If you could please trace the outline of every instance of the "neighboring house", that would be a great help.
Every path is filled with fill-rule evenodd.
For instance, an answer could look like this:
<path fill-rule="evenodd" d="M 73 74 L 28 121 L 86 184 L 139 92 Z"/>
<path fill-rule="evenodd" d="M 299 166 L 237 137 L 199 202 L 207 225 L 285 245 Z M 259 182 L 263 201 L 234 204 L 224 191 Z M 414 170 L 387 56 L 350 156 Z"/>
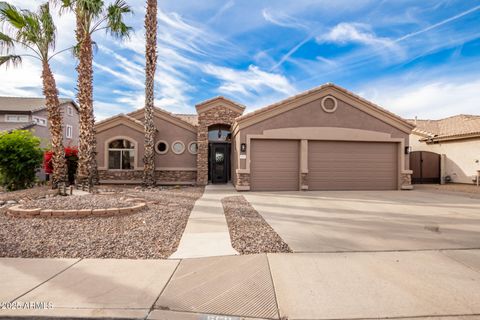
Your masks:
<path fill-rule="evenodd" d="M 33 134 L 41 139 L 41 146 L 47 148 L 50 143 L 50 139 L 48 117 L 44 98 L 5 97 L 0 97 L 0 131 L 10 131 L 16 129 L 21 129 L 30 130 Z M 70 99 L 60 99 L 61 109 L 63 120 L 63 134 L 64 140 L 63 142 L 65 146 L 77 146 L 79 135 L 79 120 L 78 107 L 74 101 Z"/>
<path fill-rule="evenodd" d="M 197 115 L 178 115 L 155 107 L 154 120 L 157 129 L 155 148 L 156 179 L 158 184 L 191 184 L 224 183 L 231 180 L 238 190 L 390 190 L 411 188 L 408 150 L 410 134 L 414 126 L 396 115 L 334 84 L 326 84 L 243 116 L 244 106 L 223 97 L 217 97 L 196 105 Z M 143 171 L 144 141 L 144 112 L 142 108 L 126 115 L 121 114 L 97 123 L 97 158 L 101 183 L 141 183 Z"/>
<path fill-rule="evenodd" d="M 410 140 L 412 160 L 411 166 L 414 171 L 414 178 L 421 182 L 423 177 L 424 182 L 434 182 L 430 180 L 433 176 L 438 177 L 436 182 L 472 183 L 476 181 L 477 174 L 477 170 L 480 170 L 480 116 L 472 115 L 459 115 L 437 120 L 409 120 L 409 122 L 416 126 L 411 135 Z"/>

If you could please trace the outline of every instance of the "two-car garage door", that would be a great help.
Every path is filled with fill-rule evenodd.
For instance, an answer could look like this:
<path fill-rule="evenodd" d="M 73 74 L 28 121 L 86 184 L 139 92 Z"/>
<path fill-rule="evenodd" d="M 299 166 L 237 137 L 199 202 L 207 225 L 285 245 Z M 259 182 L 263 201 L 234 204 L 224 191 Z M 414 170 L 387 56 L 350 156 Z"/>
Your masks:
<path fill-rule="evenodd" d="M 398 164 L 397 143 L 369 142 L 319 141 L 312 141 L 308 142 L 308 182 L 309 190 L 388 190 L 397 189 Z M 296 140 L 252 140 L 251 147 L 251 190 L 262 191 L 299 190 L 300 160 L 300 142 Z"/>
<path fill-rule="evenodd" d="M 310 141 L 308 148 L 308 163 L 309 167 L 308 180 L 309 190 L 388 190 L 397 189 L 398 164 L 397 155 L 397 144 L 393 143 L 367 142 L 318 141 Z"/>

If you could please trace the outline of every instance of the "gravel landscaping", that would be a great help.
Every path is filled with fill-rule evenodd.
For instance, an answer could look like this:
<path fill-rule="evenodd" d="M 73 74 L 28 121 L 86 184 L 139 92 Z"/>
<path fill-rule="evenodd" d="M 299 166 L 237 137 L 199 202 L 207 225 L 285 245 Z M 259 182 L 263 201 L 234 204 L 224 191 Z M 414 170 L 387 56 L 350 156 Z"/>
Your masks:
<path fill-rule="evenodd" d="M 31 209 L 35 208 L 59 210 L 90 209 L 122 208 L 132 206 L 132 203 L 125 201 L 125 197 L 120 193 L 117 194 L 107 195 L 92 194 L 79 196 L 71 196 L 67 197 L 59 196 L 45 199 L 41 199 L 30 201 L 21 205 L 22 208 Z"/>
<path fill-rule="evenodd" d="M 243 196 L 233 196 L 222 199 L 223 206 L 230 234 L 232 245 L 239 253 L 244 254 L 266 253 L 293 252 L 289 247 L 274 230 L 252 206 Z"/>
<path fill-rule="evenodd" d="M 45 258 L 49 257 L 78 258 L 141 258 L 148 259 L 167 258 L 176 250 L 191 211 L 195 202 L 203 193 L 203 187 L 163 187 L 144 191 L 130 187 L 115 187 L 115 192 L 108 196 L 104 195 L 84 196 L 94 199 L 101 197 L 110 197 L 117 208 L 121 197 L 144 199 L 148 206 L 144 211 L 132 215 L 109 217 L 91 217 L 60 219 L 26 218 L 15 218 L 9 217 L 5 214 L 7 206 L 0 207 L 0 257 Z M 73 197 L 61 197 L 59 201 L 69 202 Z"/>
<path fill-rule="evenodd" d="M 473 195 L 480 195 L 480 188 L 473 184 L 462 184 L 451 183 L 442 185 L 438 184 L 416 184 L 414 185 L 414 189 L 421 190 L 433 190 L 450 192 L 454 192 L 465 193 Z"/>

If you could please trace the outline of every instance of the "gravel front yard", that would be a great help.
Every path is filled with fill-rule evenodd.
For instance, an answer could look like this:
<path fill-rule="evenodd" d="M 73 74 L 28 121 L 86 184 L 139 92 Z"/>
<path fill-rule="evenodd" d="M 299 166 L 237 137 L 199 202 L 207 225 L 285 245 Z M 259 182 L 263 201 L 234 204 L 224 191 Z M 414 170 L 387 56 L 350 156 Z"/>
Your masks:
<path fill-rule="evenodd" d="M 146 259 L 161 258 L 167 258 L 176 250 L 191 211 L 195 202 L 203 193 L 203 187 L 159 188 L 148 191 L 143 191 L 132 188 L 120 188 L 116 187 L 117 194 L 109 195 L 112 199 L 118 200 L 122 196 L 140 198 L 145 199 L 149 207 L 140 213 L 125 216 L 58 219 L 28 218 L 12 218 L 5 215 L 6 206 L 0 208 L 0 257 L 35 257 L 96 258 L 142 258 Z M 65 197 L 63 201 L 68 201 L 69 197 Z"/>
<path fill-rule="evenodd" d="M 67 197 L 57 196 L 52 198 L 33 200 L 21 205 L 22 208 L 30 209 L 35 208 L 59 210 L 63 209 L 67 210 L 82 209 L 95 209 L 118 208 L 128 207 L 132 206 L 132 203 L 126 202 L 123 195 L 120 193 L 109 195 L 99 195 L 95 194 L 78 196 L 71 196 Z"/>
<path fill-rule="evenodd" d="M 243 254 L 266 253 L 293 252 L 289 247 L 273 229 L 243 196 L 233 196 L 222 199 L 223 206 L 227 222 L 229 228 L 232 245 L 239 253 Z"/>
<path fill-rule="evenodd" d="M 416 184 L 414 185 L 414 189 L 421 190 L 433 190 L 449 192 L 455 192 L 466 193 L 472 195 L 480 195 L 480 188 L 473 184 L 462 184 L 451 183 L 442 185 L 438 184 Z"/>

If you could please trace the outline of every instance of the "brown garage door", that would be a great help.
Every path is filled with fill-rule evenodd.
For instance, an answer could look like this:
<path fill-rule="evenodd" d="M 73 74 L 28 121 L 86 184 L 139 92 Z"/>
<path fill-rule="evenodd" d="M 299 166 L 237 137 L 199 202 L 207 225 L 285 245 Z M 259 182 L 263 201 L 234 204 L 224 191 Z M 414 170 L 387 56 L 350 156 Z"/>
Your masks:
<path fill-rule="evenodd" d="M 397 189 L 398 164 L 397 153 L 397 144 L 393 143 L 357 142 L 321 141 L 309 141 L 308 154 L 309 171 L 308 176 L 308 180 L 309 190 L 388 190 Z"/>
<path fill-rule="evenodd" d="M 262 191 L 276 191 L 299 190 L 299 141 L 291 140 L 252 140 L 251 145 L 251 161 L 250 165 L 251 173 L 251 190 Z"/>

